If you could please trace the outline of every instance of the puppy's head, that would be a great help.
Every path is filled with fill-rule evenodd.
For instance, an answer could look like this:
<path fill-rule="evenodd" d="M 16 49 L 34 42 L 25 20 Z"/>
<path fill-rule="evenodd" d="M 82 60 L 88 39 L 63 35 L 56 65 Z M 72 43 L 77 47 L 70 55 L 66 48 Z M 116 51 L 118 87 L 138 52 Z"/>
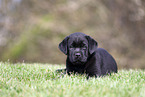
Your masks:
<path fill-rule="evenodd" d="M 63 53 L 67 55 L 70 61 L 73 65 L 83 65 L 86 61 L 87 63 L 87 60 L 89 56 L 90 55 L 94 52 L 95 52 L 96 49 L 98 44 L 97 43 L 94 39 L 91 38 L 91 37 L 79 32 L 75 32 L 77 33 L 74 33 L 68 36 L 59 44 L 59 48 Z"/>

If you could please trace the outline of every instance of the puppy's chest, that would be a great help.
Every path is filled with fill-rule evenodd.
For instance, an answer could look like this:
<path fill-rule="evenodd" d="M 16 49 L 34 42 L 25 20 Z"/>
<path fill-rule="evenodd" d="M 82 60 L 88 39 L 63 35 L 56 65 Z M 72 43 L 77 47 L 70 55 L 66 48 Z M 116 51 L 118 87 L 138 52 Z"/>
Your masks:
<path fill-rule="evenodd" d="M 95 72 L 96 70 L 97 69 L 93 66 L 85 67 L 87 66 L 80 66 L 82 67 L 76 66 L 71 66 L 67 68 L 68 73 L 69 72 L 83 74 L 90 74 L 91 72 Z"/>
<path fill-rule="evenodd" d="M 82 66 L 68 66 L 67 69 L 68 72 L 81 73 L 81 74 L 84 73 L 84 68 L 86 67 Z"/>

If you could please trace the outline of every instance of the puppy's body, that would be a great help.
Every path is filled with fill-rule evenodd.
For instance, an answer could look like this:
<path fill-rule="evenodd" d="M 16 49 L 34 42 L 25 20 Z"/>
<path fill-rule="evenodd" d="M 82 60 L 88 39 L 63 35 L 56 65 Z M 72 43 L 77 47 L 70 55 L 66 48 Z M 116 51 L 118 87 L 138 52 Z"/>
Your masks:
<path fill-rule="evenodd" d="M 101 48 L 97 48 L 95 52 L 88 58 L 87 62 L 83 65 L 74 65 L 70 62 L 68 58 L 67 57 L 66 65 L 66 69 L 68 74 L 70 73 L 68 72 L 81 73 L 81 74 L 85 73 L 89 76 L 99 76 L 109 74 L 112 72 L 117 72 L 117 67 L 116 63 L 114 59 L 105 49 Z"/>
<path fill-rule="evenodd" d="M 117 72 L 117 65 L 114 59 L 105 49 L 101 48 L 97 48 L 98 44 L 95 40 L 91 38 L 91 37 L 79 32 L 75 33 L 74 33 L 69 36 L 66 37 L 59 45 L 60 50 L 65 54 L 67 55 L 66 66 L 66 70 L 69 75 L 72 71 L 74 73 L 78 73 L 82 74 L 85 73 L 89 76 L 100 76 L 104 75 L 109 74 L 112 72 Z"/>

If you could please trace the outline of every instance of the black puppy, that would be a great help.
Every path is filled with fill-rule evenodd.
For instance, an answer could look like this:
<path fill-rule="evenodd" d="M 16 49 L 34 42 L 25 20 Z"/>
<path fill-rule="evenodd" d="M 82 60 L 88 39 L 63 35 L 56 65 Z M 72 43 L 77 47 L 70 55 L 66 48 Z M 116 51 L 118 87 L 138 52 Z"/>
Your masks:
<path fill-rule="evenodd" d="M 100 76 L 107 75 L 105 74 L 110 74 L 112 72 L 117 72 L 117 65 L 114 59 L 105 49 L 101 48 L 97 48 L 98 44 L 94 39 L 89 36 L 79 32 L 77 32 L 68 36 L 59 44 L 59 48 L 63 53 L 67 55 L 66 65 L 66 69 L 64 69 L 69 75 L 72 71 L 74 73 L 85 74 L 83 73 L 87 74 L 89 77 L 96 76 L 94 77 Z M 57 70 L 58 72 L 64 70 Z"/>

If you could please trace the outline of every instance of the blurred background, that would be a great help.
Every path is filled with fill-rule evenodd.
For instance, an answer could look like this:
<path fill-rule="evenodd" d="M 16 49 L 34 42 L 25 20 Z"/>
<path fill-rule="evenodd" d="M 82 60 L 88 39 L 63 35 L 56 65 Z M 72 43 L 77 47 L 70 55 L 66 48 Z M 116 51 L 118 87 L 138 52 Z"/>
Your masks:
<path fill-rule="evenodd" d="M 33 62 L 38 63 L 61 64 L 65 64 L 66 57 L 58 48 L 58 44 L 68 35 L 75 32 L 82 32 L 94 38 L 98 42 L 99 46 L 109 51 L 116 60 L 118 64 L 119 69 L 125 68 L 127 69 L 132 68 L 136 68 L 145 69 L 145 50 L 144 52 L 145 46 L 145 0 L 0 0 L 0 61 L 20 62 L 33 63 Z"/>

